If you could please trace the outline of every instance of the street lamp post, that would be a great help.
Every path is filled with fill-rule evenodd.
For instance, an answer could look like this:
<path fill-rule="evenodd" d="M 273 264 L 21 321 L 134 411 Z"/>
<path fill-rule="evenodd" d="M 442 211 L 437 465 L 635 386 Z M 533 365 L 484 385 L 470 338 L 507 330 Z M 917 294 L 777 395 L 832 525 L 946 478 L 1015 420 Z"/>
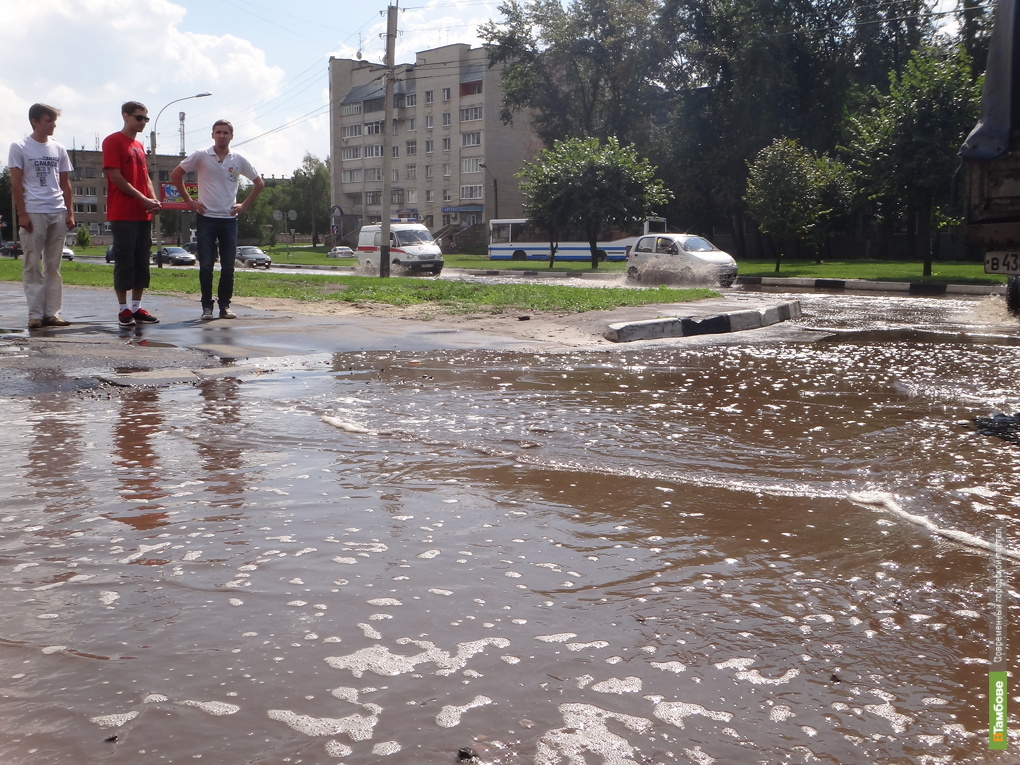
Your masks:
<path fill-rule="evenodd" d="M 153 189 L 156 194 L 156 198 L 161 201 L 160 199 L 157 162 L 157 145 L 156 130 L 159 118 L 165 109 L 178 102 L 195 98 L 207 97 L 213 95 L 209 92 L 204 92 L 193 95 L 173 100 L 161 108 L 152 124 L 152 129 L 150 133 L 150 148 L 152 163 L 150 171 Z M 156 226 L 157 232 L 157 254 L 161 246 L 161 225 L 157 222 Z M 162 268 L 162 260 L 157 257 L 157 267 Z"/>
<path fill-rule="evenodd" d="M 485 162 L 483 162 L 478 164 L 488 174 L 492 181 L 493 193 L 493 211 L 494 213 L 492 217 L 498 219 L 499 217 L 498 184 L 497 179 L 489 170 Z"/>

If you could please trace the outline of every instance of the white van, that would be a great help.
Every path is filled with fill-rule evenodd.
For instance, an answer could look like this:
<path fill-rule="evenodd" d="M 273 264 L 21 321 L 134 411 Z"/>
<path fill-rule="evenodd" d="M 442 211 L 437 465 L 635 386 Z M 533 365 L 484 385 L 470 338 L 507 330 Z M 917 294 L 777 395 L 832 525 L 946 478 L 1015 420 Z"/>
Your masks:
<path fill-rule="evenodd" d="M 440 248 L 425 225 L 414 223 L 390 223 L 390 259 L 393 267 L 413 273 L 427 272 L 437 276 L 441 273 L 444 264 L 443 255 Z M 378 271 L 381 245 L 381 224 L 362 226 L 359 234 L 357 258 L 359 264 Z"/>

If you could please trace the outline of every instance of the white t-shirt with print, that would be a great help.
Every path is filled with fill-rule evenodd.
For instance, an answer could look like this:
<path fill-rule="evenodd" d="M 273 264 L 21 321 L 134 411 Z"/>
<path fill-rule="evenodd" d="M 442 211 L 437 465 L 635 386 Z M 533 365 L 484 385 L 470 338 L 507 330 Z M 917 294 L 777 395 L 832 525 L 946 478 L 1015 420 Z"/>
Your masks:
<path fill-rule="evenodd" d="M 74 171 L 67 150 L 60 144 L 52 139 L 42 144 L 30 135 L 11 144 L 7 166 L 22 170 L 26 213 L 50 213 L 67 212 L 63 194 L 60 186 L 60 173 Z"/>

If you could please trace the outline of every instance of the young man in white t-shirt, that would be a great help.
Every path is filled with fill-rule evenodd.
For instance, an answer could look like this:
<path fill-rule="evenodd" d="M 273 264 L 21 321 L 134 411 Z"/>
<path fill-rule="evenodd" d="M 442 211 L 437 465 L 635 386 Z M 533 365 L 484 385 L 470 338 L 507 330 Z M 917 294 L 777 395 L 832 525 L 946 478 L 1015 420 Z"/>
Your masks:
<path fill-rule="evenodd" d="M 35 103 L 28 109 L 32 134 L 11 144 L 8 162 L 11 174 L 12 192 L 18 220 L 23 253 L 23 286 L 28 305 L 28 329 L 37 329 L 48 326 L 66 326 L 71 323 L 61 317 L 62 293 L 61 261 L 66 232 L 75 228 L 71 187 L 69 175 L 73 168 L 66 149 L 52 138 L 60 111 L 51 106 Z"/>
<path fill-rule="evenodd" d="M 221 270 L 217 293 L 220 318 L 233 319 L 237 315 L 229 308 L 233 292 L 233 279 L 237 242 L 237 217 L 254 203 L 264 187 L 264 181 L 245 158 L 229 149 L 234 132 L 231 123 L 225 120 L 217 120 L 212 129 L 213 147 L 194 152 L 179 164 L 171 173 L 171 180 L 185 201 L 197 214 L 197 251 L 203 320 L 213 320 L 213 271 L 218 252 Z M 196 171 L 198 183 L 198 200 L 193 199 L 185 187 L 184 175 L 192 171 Z M 238 186 L 242 175 L 253 182 L 253 188 L 243 203 L 237 203 Z"/>

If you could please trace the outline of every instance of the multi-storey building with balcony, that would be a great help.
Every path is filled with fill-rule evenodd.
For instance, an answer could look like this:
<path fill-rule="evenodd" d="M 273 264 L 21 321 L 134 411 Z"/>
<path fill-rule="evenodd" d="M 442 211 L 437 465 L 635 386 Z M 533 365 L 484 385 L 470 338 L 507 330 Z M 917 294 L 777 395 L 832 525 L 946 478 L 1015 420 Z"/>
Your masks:
<path fill-rule="evenodd" d="M 68 152 L 74 169 L 70 176 L 73 195 L 73 204 L 76 222 L 81 226 L 85 226 L 97 243 L 106 243 L 110 233 L 110 227 L 106 218 L 108 185 L 103 165 L 102 151 L 69 148 Z M 150 154 L 147 158 L 150 172 L 155 171 L 156 182 L 169 182 L 171 172 L 181 160 L 181 156 L 156 154 L 155 158 Z M 193 182 L 195 178 L 192 172 L 186 179 Z"/>
<path fill-rule="evenodd" d="M 434 231 L 451 225 L 465 227 L 499 217 L 521 217 L 523 201 L 515 173 L 542 148 L 526 116 L 518 116 L 510 126 L 501 121 L 501 67 L 489 68 L 486 49 L 454 44 L 417 53 L 415 63 L 395 66 L 393 122 L 385 126 L 385 68 L 355 59 L 330 59 L 332 204 L 343 211 L 345 232 L 356 226 L 379 222 L 383 213 L 383 153 L 389 146 L 390 160 L 390 219 L 417 220 Z"/>

